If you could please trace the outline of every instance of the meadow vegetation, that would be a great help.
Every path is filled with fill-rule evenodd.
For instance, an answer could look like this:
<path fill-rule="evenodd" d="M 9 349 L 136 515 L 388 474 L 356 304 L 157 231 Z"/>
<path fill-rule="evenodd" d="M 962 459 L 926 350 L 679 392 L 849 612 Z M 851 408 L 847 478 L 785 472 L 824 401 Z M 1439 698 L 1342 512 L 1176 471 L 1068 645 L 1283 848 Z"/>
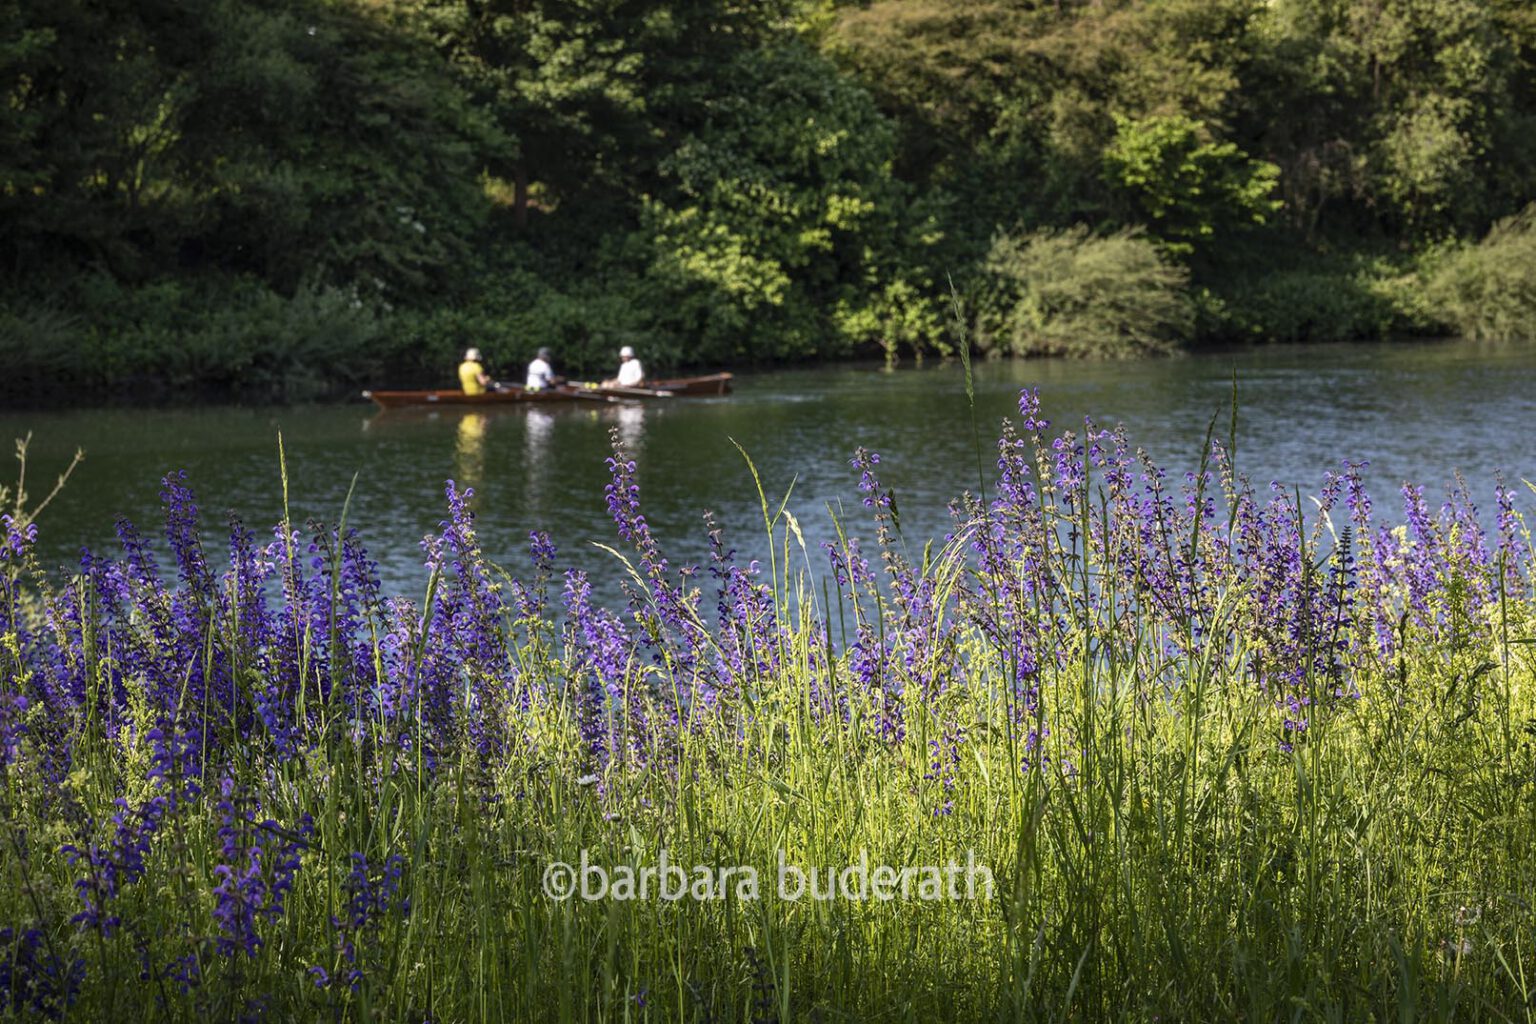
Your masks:
<path fill-rule="evenodd" d="M 635 467 L 616 440 L 607 495 L 626 604 L 605 609 L 542 532 L 515 576 L 485 561 L 476 542 L 471 495 L 448 483 L 442 529 L 424 539 L 421 594 L 385 594 L 352 523 L 210 528 L 183 476 L 165 478 L 163 547 L 122 523 L 120 551 L 89 553 L 70 579 L 41 575 L 28 552 L 38 529 L 17 497 L 0 553 L 0 1015 L 29 1019 L 266 1020 L 450 1021 L 1213 1020 L 1528 1019 L 1536 1009 L 1533 950 L 1536 800 L 1536 552 L 1508 487 L 1480 514 L 1463 484 L 1441 504 L 1407 485 L 1400 516 L 1382 516 L 1349 462 L 1327 473 L 1313 498 L 1248 484 L 1232 438 L 1207 437 L 1205 464 L 1182 479 L 1168 475 L 1117 429 L 1052 430 L 1027 390 L 970 493 L 956 498 L 948 540 L 910 548 L 875 452 L 853 452 L 850 479 L 864 506 L 823 550 L 807 550 L 790 508 L 764 497 L 765 561 L 743 561 L 713 524 L 708 565 L 671 564 L 646 524 Z M 803 868 L 984 862 L 996 888 L 973 900 L 787 900 L 766 880 L 758 898 L 554 900 L 542 888 L 549 864 L 581 860 L 603 865 L 754 866 L 771 881 L 780 857 Z"/>

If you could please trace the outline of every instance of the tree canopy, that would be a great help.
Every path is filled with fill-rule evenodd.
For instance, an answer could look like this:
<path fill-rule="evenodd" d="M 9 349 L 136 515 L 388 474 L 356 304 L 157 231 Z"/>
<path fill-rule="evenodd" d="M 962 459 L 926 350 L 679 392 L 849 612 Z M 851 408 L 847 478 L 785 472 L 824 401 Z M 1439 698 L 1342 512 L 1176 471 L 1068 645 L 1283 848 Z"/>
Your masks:
<path fill-rule="evenodd" d="M 377 330 L 348 330 L 354 349 L 315 356 L 299 376 L 323 380 L 329 358 L 359 374 L 424 379 L 468 336 L 504 363 L 551 343 L 570 368 L 607 364 L 619 342 L 647 345 L 656 364 L 687 365 L 954 350 L 948 281 L 960 290 L 975 336 L 997 295 L 1085 284 L 1020 281 L 1018 271 L 1044 253 L 1119 254 L 1179 292 L 1178 310 L 1089 347 L 1100 354 L 1239 337 L 1297 336 L 1268 311 L 1314 302 L 1327 337 L 1455 327 L 1465 319 L 1391 283 L 1436 269 L 1536 199 L 1536 15 L 1524 0 L 250 0 L 99 5 L 63 0 L 0 0 L 0 347 L 17 390 L 73 375 L 75 390 L 106 389 L 105 365 L 165 378 L 168 351 L 247 317 L 357 317 Z M 263 336 L 240 330 L 192 346 L 257 362 Z M 69 366 L 53 351 L 63 338 L 79 357 Z M 1001 348 L 1028 353 L 1027 330 Z M 1424 293 L 1465 295 L 1477 282 Z"/>

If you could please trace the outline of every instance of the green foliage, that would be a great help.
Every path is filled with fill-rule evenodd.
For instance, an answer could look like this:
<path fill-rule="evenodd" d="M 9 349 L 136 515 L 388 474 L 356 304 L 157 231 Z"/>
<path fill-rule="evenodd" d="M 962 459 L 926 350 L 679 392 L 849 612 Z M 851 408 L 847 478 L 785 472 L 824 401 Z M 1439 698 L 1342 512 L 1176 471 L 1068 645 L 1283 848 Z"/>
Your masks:
<path fill-rule="evenodd" d="M 1046 230 L 1024 236 L 1001 234 L 994 242 L 986 262 L 989 283 L 977 307 L 975 332 L 978 344 L 986 350 L 1017 355 L 1057 355 L 1117 357 L 1172 351 L 1189 335 L 1194 318 L 1186 291 L 1188 273 L 1159 253 L 1157 247 L 1134 229 L 1096 238 L 1081 226 L 1063 231 Z"/>
<path fill-rule="evenodd" d="M 896 210 L 901 197 L 890 176 L 892 133 L 863 90 L 836 76 L 824 58 L 793 44 L 757 53 L 732 70 L 730 88 L 715 99 L 709 124 L 685 139 L 662 165 L 665 193 L 645 204 L 642 222 L 653 253 L 648 275 L 658 294 L 654 306 L 660 331 L 696 339 L 696 353 L 715 359 L 841 354 L 889 324 L 889 317 L 827 316 L 826 309 L 876 308 L 900 287 L 879 268 L 898 238 Z M 923 344 L 926 328 L 916 321 L 907 323 L 908 343 Z"/>
<path fill-rule="evenodd" d="M 1245 277 L 1223 292 L 1229 297 L 1217 315 L 1216 323 L 1206 326 L 1209 334 L 1220 338 L 1288 342 L 1327 342 L 1384 338 L 1394 321 L 1394 309 L 1355 279 L 1332 269 L 1312 270 L 1301 268 L 1276 271 L 1254 277 Z"/>
<path fill-rule="evenodd" d="M 292 297 L 280 295 L 251 279 L 220 279 L 201 282 L 168 279 L 128 289 L 104 274 L 83 279 L 65 307 L 46 304 L 21 306 L 0 313 L 0 357 L 9 369 L 0 392 L 10 398 L 59 398 L 107 395 L 114 397 L 249 397 L 289 400 L 349 391 L 366 385 L 400 356 L 388 350 L 391 336 L 387 322 L 354 292 L 319 286 L 305 287 Z"/>
<path fill-rule="evenodd" d="M 158 3 L 101 8 L 25 1 L 18 8 L 25 44 L 0 54 L 16 76 L 9 95 L 6 133 L 24 144 L 0 165 L 0 212 L 13 234 L 12 273 L 86 265 L 105 269 L 121 281 L 140 282 L 195 266 L 257 276 L 288 295 L 312 282 L 344 288 L 356 286 L 387 302 L 424 294 L 448 283 L 488 205 L 478 183 L 480 160 L 503 143 L 484 111 L 473 109 L 425 45 L 380 23 L 364 8 L 305 0 L 275 10 L 235 0 L 189 5 Z"/>
<path fill-rule="evenodd" d="M 953 190 L 960 198 L 950 232 L 974 241 L 978 259 L 999 223 L 1058 223 L 1122 214 L 1102 180 L 1104 153 L 1115 137 L 1115 114 L 1134 119 L 1187 116 L 1220 131 L 1229 95 L 1239 87 L 1238 67 L 1246 57 L 1246 29 L 1254 8 L 1247 0 L 1164 0 L 1134 4 L 1024 5 L 993 0 L 947 3 L 934 0 L 884 0 L 845 8 L 826 47 L 864 80 L 903 129 L 899 168 L 914 179 Z"/>
<path fill-rule="evenodd" d="M 1134 120 L 1115 114 L 1116 136 L 1104 152 L 1105 170 L 1111 186 L 1124 195 L 1137 215 L 1162 239 L 1171 253 L 1188 254 L 1222 240 L 1229 232 L 1265 223 L 1282 205 L 1272 197 L 1280 171 L 1272 164 L 1251 160 L 1232 142 L 1213 142 L 1201 122 L 1181 116 Z"/>
<path fill-rule="evenodd" d="M 77 394 L 122 385 L 94 368 L 104 360 L 145 390 L 307 390 L 337 362 L 389 374 L 398 384 L 435 382 L 467 341 L 518 360 L 543 340 L 568 368 L 608 369 L 616 339 L 646 346 L 653 367 L 946 350 L 944 281 L 994 278 L 998 231 L 1035 232 L 1086 223 L 1102 234 L 1139 228 L 1187 267 L 1202 339 L 1364 337 L 1450 322 L 1401 266 L 1483 233 L 1536 198 L 1536 20 L 1524 0 L 1166 0 L 1024 3 L 1013 0 L 474 0 L 312 0 L 96 5 L 7 0 L 0 8 L 0 294 L 11 394 L 62 377 Z M 223 310 L 341 323 L 314 303 L 330 293 L 386 340 L 304 341 L 247 359 L 263 334 L 224 323 Z M 1364 270 L 1352 253 L 1394 253 L 1395 270 Z M 83 346 L 77 340 L 123 330 L 127 336 Z"/>
<path fill-rule="evenodd" d="M 1498 222 L 1478 245 L 1467 247 L 1447 258 L 1430 279 L 1428 300 L 1431 307 L 1463 336 L 1472 339 L 1502 341 L 1536 339 L 1536 202 L 1519 214 Z"/>
<path fill-rule="evenodd" d="M 1464 229 L 1527 199 L 1528 183 L 1536 165 L 1536 150 L 1518 139 L 1527 132 L 1533 111 L 1531 51 L 1522 49 L 1513 4 L 1463 0 L 1388 0 L 1364 5 L 1329 0 L 1288 0 L 1268 5 L 1261 21 L 1244 120 L 1282 169 L 1282 192 L 1296 224 L 1311 232 L 1326 227 L 1325 208 L 1346 216 L 1346 226 L 1428 237 L 1452 229 Z"/>
<path fill-rule="evenodd" d="M 1223 343 L 1238 341 L 1271 342 L 1339 342 L 1443 334 L 1444 322 L 1426 301 L 1423 284 L 1425 260 L 1387 251 L 1296 255 L 1284 251 L 1252 254 L 1247 268 L 1232 270 L 1214 287 L 1201 289 L 1197 297 L 1197 340 Z"/>
<path fill-rule="evenodd" d="M 907 280 L 897 279 L 886 284 L 880 291 L 861 302 L 840 304 L 834 315 L 840 333 L 851 339 L 874 339 L 884 354 L 887 366 L 894 366 L 903 350 L 908 351 L 920 362 L 930 348 L 943 355 L 953 354 L 954 347 L 946 336 L 945 310 L 931 296 L 931 291 L 917 286 Z"/>

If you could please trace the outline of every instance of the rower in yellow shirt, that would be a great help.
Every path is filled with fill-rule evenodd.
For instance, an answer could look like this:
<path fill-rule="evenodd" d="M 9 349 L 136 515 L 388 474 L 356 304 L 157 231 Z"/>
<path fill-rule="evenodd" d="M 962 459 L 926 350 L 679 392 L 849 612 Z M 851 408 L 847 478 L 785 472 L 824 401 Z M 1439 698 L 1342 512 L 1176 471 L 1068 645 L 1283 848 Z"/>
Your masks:
<path fill-rule="evenodd" d="M 464 394 L 472 396 L 484 394 L 493 387 L 493 382 L 485 373 L 478 348 L 472 347 L 465 352 L 464 359 L 457 370 Z"/>

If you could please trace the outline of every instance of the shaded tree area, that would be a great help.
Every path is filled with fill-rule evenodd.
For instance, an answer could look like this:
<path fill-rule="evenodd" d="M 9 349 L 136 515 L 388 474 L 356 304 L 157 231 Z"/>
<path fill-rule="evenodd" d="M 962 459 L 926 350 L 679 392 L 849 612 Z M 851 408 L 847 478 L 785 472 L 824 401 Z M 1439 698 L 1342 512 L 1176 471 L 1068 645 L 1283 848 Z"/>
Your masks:
<path fill-rule="evenodd" d="M 899 172 L 949 209 L 950 262 L 968 267 L 999 238 L 1078 224 L 1102 234 L 1141 225 L 1162 254 L 1190 270 L 1189 298 L 1200 308 L 1194 340 L 1241 337 L 1331 339 L 1444 328 L 1444 314 L 1411 300 L 1416 276 L 1435 274 L 1434 257 L 1536 199 L 1536 38 L 1530 5 L 1512 0 L 1171 0 L 1020 3 L 1001 0 L 885 0 L 830 9 L 826 47 L 874 93 L 883 112 L 901 126 Z"/>
<path fill-rule="evenodd" d="M 1505 293 L 1497 334 L 1530 336 L 1532 281 L 1477 246 L 1509 246 L 1536 191 L 1536 14 L 1524 0 L 322 0 L 89 3 L 78 0 L 0 0 L 0 389 L 10 394 L 139 392 L 298 396 L 375 382 L 429 382 L 471 342 L 507 369 L 548 343 L 571 370 L 598 370 L 620 343 L 643 345 L 653 366 L 729 365 L 883 352 L 890 359 L 951 352 L 962 336 L 986 352 L 1121 354 L 1237 339 L 1329 339 L 1468 329 L 1467 295 Z M 961 293 L 965 332 L 950 314 L 949 281 Z"/>

